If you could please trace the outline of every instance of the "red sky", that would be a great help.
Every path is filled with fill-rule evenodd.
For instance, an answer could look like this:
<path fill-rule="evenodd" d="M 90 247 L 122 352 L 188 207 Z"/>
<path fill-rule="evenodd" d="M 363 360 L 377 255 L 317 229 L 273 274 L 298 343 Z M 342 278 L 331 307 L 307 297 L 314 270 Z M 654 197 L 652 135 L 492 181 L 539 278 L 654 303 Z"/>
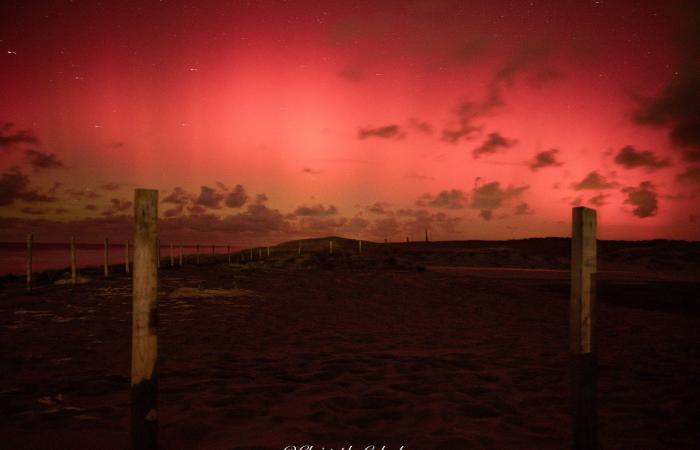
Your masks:
<path fill-rule="evenodd" d="M 503 1 L 480 2 L 446 1 L 275 2 L 213 1 L 56 2 L 3 1 L 0 14 L 0 240 L 21 240 L 30 231 L 41 241 L 62 240 L 74 232 L 98 243 L 102 236 L 128 237 L 134 187 L 160 189 L 163 239 L 245 245 L 331 234 L 380 240 L 421 239 L 427 226 L 435 239 L 495 239 L 568 235 L 573 204 L 597 208 L 601 239 L 700 239 L 700 14 L 692 2 Z"/>

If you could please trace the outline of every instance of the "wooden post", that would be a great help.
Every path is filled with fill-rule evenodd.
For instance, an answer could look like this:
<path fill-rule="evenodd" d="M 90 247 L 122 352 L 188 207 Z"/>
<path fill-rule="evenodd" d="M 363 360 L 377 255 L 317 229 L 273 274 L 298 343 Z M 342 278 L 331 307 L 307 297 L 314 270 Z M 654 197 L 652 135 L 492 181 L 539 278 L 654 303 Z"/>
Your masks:
<path fill-rule="evenodd" d="M 71 282 L 73 285 L 77 284 L 77 271 L 76 256 L 75 241 L 75 237 L 71 236 L 70 244 L 71 262 Z"/>
<path fill-rule="evenodd" d="M 175 264 L 174 259 L 174 253 L 173 244 L 171 241 L 170 246 L 170 266 L 173 267 L 174 267 Z"/>
<path fill-rule="evenodd" d="M 183 264 L 183 254 L 182 245 L 179 245 L 179 266 L 182 266 Z"/>
<path fill-rule="evenodd" d="M 230 266 L 231 263 L 231 260 L 230 245 L 227 245 L 227 262 Z"/>
<path fill-rule="evenodd" d="M 125 245 L 125 271 L 126 273 L 130 273 L 130 256 L 129 241 L 127 238 Z"/>
<path fill-rule="evenodd" d="M 199 262 L 200 246 L 198 243 L 196 246 L 196 263 L 198 266 Z"/>
<path fill-rule="evenodd" d="M 103 258 L 104 266 L 104 277 L 109 277 L 109 241 L 107 237 L 104 240 L 104 254 Z"/>
<path fill-rule="evenodd" d="M 577 450 L 597 449 L 597 422 L 596 389 L 597 375 L 595 350 L 595 302 L 597 259 L 597 244 L 596 231 L 597 225 L 596 210 L 583 207 L 577 207 L 572 209 L 571 278 L 570 315 L 570 349 L 572 362 L 573 414 L 574 419 L 573 434 L 573 448 Z"/>
<path fill-rule="evenodd" d="M 131 387 L 131 429 L 133 449 L 157 449 L 158 414 L 157 409 L 157 385 L 156 366 L 158 347 L 157 325 L 158 321 L 157 306 L 158 278 L 157 261 L 158 257 L 157 244 L 157 210 L 158 190 L 136 189 L 135 194 L 135 218 L 133 294 Z"/>
<path fill-rule="evenodd" d="M 332 256 L 333 252 L 333 242 L 331 239 L 329 242 L 329 252 Z"/>
<path fill-rule="evenodd" d="M 32 288 L 32 256 L 33 238 L 33 234 L 27 234 L 27 250 L 26 273 L 26 290 L 29 292 Z"/>

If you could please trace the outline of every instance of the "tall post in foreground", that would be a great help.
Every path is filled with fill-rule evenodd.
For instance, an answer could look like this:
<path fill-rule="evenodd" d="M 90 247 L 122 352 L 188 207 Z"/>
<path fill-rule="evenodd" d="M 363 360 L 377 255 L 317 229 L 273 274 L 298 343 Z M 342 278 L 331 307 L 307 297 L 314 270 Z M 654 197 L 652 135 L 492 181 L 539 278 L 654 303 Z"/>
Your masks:
<path fill-rule="evenodd" d="M 170 246 L 170 266 L 173 267 L 174 267 L 175 264 L 174 259 L 174 253 L 173 244 L 171 241 Z"/>
<path fill-rule="evenodd" d="M 570 348 L 572 364 L 573 424 L 573 448 L 577 450 L 588 450 L 597 448 L 596 372 L 595 339 L 594 335 L 596 278 L 597 265 L 596 210 L 583 207 L 575 207 L 572 211 L 571 284 L 570 309 Z"/>
<path fill-rule="evenodd" d="M 127 238 L 125 245 L 125 271 L 126 273 L 130 273 L 130 256 L 129 241 Z"/>
<path fill-rule="evenodd" d="M 26 282 L 27 282 L 26 287 L 26 291 L 31 291 L 32 285 L 32 256 L 33 238 L 33 234 L 27 234 L 27 249 Z"/>
<path fill-rule="evenodd" d="M 76 256 L 75 241 L 75 237 L 71 236 L 70 244 L 71 262 L 71 282 L 74 286 L 77 282 L 77 271 Z"/>
<path fill-rule="evenodd" d="M 103 257 L 104 267 L 104 277 L 109 277 L 109 239 L 106 237 L 104 240 L 104 253 Z"/>
<path fill-rule="evenodd" d="M 157 208 L 158 190 L 136 189 L 135 194 L 135 218 L 133 294 L 131 387 L 131 421 L 132 449 L 157 449 L 157 388 L 156 365 L 158 349 L 157 328 L 158 317 L 157 310 L 158 275 L 157 262 Z"/>

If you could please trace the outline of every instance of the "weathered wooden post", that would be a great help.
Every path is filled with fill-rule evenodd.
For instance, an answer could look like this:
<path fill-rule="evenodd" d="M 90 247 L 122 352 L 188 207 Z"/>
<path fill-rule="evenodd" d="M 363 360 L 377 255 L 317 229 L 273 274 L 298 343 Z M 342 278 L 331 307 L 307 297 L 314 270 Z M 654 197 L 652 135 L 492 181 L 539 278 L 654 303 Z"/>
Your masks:
<path fill-rule="evenodd" d="M 109 239 L 106 237 L 104 240 L 104 253 L 103 257 L 104 267 L 104 277 L 109 277 Z"/>
<path fill-rule="evenodd" d="M 227 262 L 230 266 L 231 263 L 231 260 L 230 245 L 227 245 Z"/>
<path fill-rule="evenodd" d="M 130 273 L 130 254 L 129 241 L 127 238 L 125 245 L 125 271 L 126 273 Z"/>
<path fill-rule="evenodd" d="M 27 244 L 26 279 L 26 290 L 31 292 L 32 286 L 32 256 L 33 238 L 33 234 L 27 234 Z"/>
<path fill-rule="evenodd" d="M 333 252 L 333 242 L 331 239 L 329 242 L 329 252 L 332 256 Z"/>
<path fill-rule="evenodd" d="M 174 259 L 174 253 L 173 244 L 171 241 L 170 246 L 170 266 L 173 267 L 174 267 L 175 264 Z"/>
<path fill-rule="evenodd" d="M 77 284 L 77 271 L 76 256 L 75 241 L 75 237 L 71 236 L 70 244 L 71 268 L 71 282 L 73 285 Z"/>
<path fill-rule="evenodd" d="M 198 266 L 199 262 L 200 250 L 200 246 L 198 243 L 196 246 L 196 263 Z"/>
<path fill-rule="evenodd" d="M 574 420 L 573 433 L 573 448 L 577 450 L 597 449 L 597 425 L 596 384 L 597 378 L 595 338 L 595 303 L 597 260 L 597 244 L 596 231 L 597 225 L 596 210 L 583 207 L 577 207 L 572 209 L 571 283 L 570 310 L 570 347 L 572 367 L 573 416 Z"/>
<path fill-rule="evenodd" d="M 135 207 L 134 216 L 135 220 L 132 329 L 131 399 L 131 421 L 132 449 L 157 449 L 157 432 L 158 426 L 156 365 L 158 350 L 157 326 L 158 322 L 157 305 L 158 279 L 157 261 L 158 257 L 157 245 L 157 212 L 158 190 L 138 189 L 135 192 Z"/>

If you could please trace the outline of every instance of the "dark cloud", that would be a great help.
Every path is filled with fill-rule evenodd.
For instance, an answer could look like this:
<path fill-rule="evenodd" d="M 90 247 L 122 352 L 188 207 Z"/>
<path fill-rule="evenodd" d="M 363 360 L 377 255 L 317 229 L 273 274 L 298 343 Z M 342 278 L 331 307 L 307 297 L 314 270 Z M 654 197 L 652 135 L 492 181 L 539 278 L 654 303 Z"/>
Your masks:
<path fill-rule="evenodd" d="M 69 189 L 65 191 L 71 196 L 77 199 L 83 199 L 94 200 L 99 198 L 99 194 L 89 189 L 79 190 L 73 189 Z"/>
<path fill-rule="evenodd" d="M 529 207 L 528 203 L 523 202 L 516 205 L 513 213 L 516 215 L 530 215 L 534 214 L 534 211 Z"/>
<path fill-rule="evenodd" d="M 164 215 L 166 218 L 178 216 L 182 214 L 186 205 L 191 201 L 193 196 L 180 187 L 175 187 L 172 192 L 164 197 L 161 201 L 163 203 L 175 205 L 172 208 L 165 210 Z"/>
<path fill-rule="evenodd" d="M 517 142 L 517 140 L 508 139 L 496 132 L 494 133 L 490 133 L 485 141 L 479 146 L 472 150 L 472 154 L 474 158 L 478 158 L 481 154 L 491 154 L 503 149 L 507 149 L 513 147 Z"/>
<path fill-rule="evenodd" d="M 248 197 L 245 189 L 242 185 L 238 184 L 230 191 L 226 194 L 224 202 L 225 205 L 230 208 L 240 208 L 248 201 Z"/>
<path fill-rule="evenodd" d="M 674 28 L 675 32 L 674 41 L 680 58 L 671 79 L 658 96 L 637 96 L 637 109 L 633 116 L 634 122 L 643 125 L 668 127 L 672 143 L 679 149 L 684 160 L 689 161 L 700 161 L 700 42 L 698 31 L 700 27 L 700 9 L 696 6 L 697 2 L 679 2 L 680 13 Z"/>
<path fill-rule="evenodd" d="M 420 120 L 412 117 L 409 121 L 410 126 L 417 131 L 429 135 L 433 134 L 433 128 L 428 122 Z"/>
<path fill-rule="evenodd" d="M 470 206 L 481 211 L 481 216 L 486 220 L 490 220 L 492 211 L 500 208 L 505 201 L 515 198 L 521 195 L 530 186 L 522 186 L 518 187 L 510 186 L 506 189 L 502 189 L 499 182 L 496 181 L 485 184 L 474 189 L 472 201 Z"/>
<path fill-rule="evenodd" d="M 607 204 L 606 200 L 610 195 L 608 194 L 600 193 L 597 195 L 592 197 L 588 200 L 590 204 L 599 207 L 603 206 Z"/>
<path fill-rule="evenodd" d="M 337 208 L 333 205 L 328 205 L 328 207 L 323 206 L 322 204 L 318 204 L 310 206 L 304 204 L 299 206 L 294 210 L 293 214 L 299 216 L 309 216 L 318 217 L 329 216 L 337 214 L 338 212 Z"/>
<path fill-rule="evenodd" d="M 644 167 L 651 171 L 660 168 L 670 166 L 671 162 L 669 158 L 664 159 L 660 159 L 652 152 L 647 150 L 643 151 L 635 149 L 633 146 L 628 145 L 624 147 L 619 151 L 614 160 L 616 163 L 628 169 L 640 167 Z"/>
<path fill-rule="evenodd" d="M 498 68 L 494 76 L 494 82 L 502 82 L 508 85 L 513 85 L 516 75 L 526 71 L 535 68 L 542 70 L 547 67 L 542 67 L 550 58 L 554 49 L 553 43 L 549 40 L 540 39 L 542 40 L 533 40 L 524 42 L 521 47 L 516 50 L 501 67 Z"/>
<path fill-rule="evenodd" d="M 12 123 L 6 122 L 0 122 L 0 149 L 9 148 L 17 144 L 24 144 L 37 145 L 39 144 L 39 140 L 31 130 L 16 129 Z"/>
<path fill-rule="evenodd" d="M 557 161 L 556 156 L 559 150 L 553 147 L 552 149 L 540 152 L 535 155 L 534 160 L 529 163 L 529 167 L 534 171 L 546 167 L 551 167 L 560 166 L 564 163 Z"/>
<path fill-rule="evenodd" d="M 638 217 L 643 218 L 655 216 L 657 214 L 658 208 L 657 194 L 653 185 L 650 181 L 641 182 L 638 187 L 628 187 L 621 190 L 628 195 L 624 203 L 634 205 L 633 214 Z"/>
<path fill-rule="evenodd" d="M 467 202 L 467 196 L 461 190 L 455 189 L 447 190 L 440 191 L 436 196 L 428 193 L 422 195 L 416 202 L 416 206 L 425 206 L 437 208 L 457 209 L 464 208 Z"/>
<path fill-rule="evenodd" d="M 202 207 L 210 209 L 221 209 L 221 203 L 224 199 L 224 195 L 215 189 L 208 186 L 201 186 L 199 196 L 195 199 L 195 204 Z"/>
<path fill-rule="evenodd" d="M 688 167 L 685 171 L 681 173 L 676 176 L 677 181 L 684 183 L 695 183 L 700 185 L 700 167 Z"/>
<path fill-rule="evenodd" d="M 493 215 L 493 211 L 489 210 L 481 210 L 480 213 L 480 218 L 481 216 L 484 220 L 489 221 L 492 219 Z"/>
<path fill-rule="evenodd" d="M 321 171 L 313 170 L 313 169 L 308 167 L 304 167 L 302 170 L 302 172 L 310 175 L 316 175 L 321 173 Z"/>
<path fill-rule="evenodd" d="M 29 179 L 18 167 L 14 167 L 0 176 L 0 206 L 5 206 L 10 205 L 18 201 L 22 201 L 27 203 L 48 202 L 52 202 L 57 201 L 55 197 L 41 193 L 31 188 Z"/>
<path fill-rule="evenodd" d="M 5 206 L 14 203 L 27 189 L 29 185 L 29 179 L 18 168 L 14 168 L 9 171 L 4 173 L 0 179 L 0 206 Z"/>
<path fill-rule="evenodd" d="M 389 204 L 385 202 L 375 202 L 375 203 L 366 207 L 365 208 L 366 211 L 373 214 L 384 215 L 389 213 Z"/>
<path fill-rule="evenodd" d="M 374 128 L 368 127 L 358 130 L 358 139 L 364 139 L 374 137 L 389 139 L 402 139 L 405 135 L 400 126 L 393 124 L 385 126 Z"/>
<path fill-rule="evenodd" d="M 409 172 L 406 176 L 406 178 L 409 178 L 421 181 L 433 180 L 435 178 L 430 176 L 420 174 L 415 172 Z"/>
<path fill-rule="evenodd" d="M 455 121 L 442 131 L 442 140 L 449 143 L 455 144 L 464 139 L 470 139 L 475 134 L 481 131 L 482 127 L 474 124 L 474 121 L 493 112 L 495 109 L 503 104 L 499 90 L 493 85 L 487 93 L 486 99 L 481 102 L 476 102 L 465 100 L 460 103 L 455 112 Z"/>
<path fill-rule="evenodd" d="M 591 171 L 581 182 L 571 185 L 576 190 L 598 190 L 611 189 L 617 187 L 617 183 L 607 180 L 596 171 Z"/>
<path fill-rule="evenodd" d="M 29 163 L 34 169 L 35 171 L 53 169 L 65 168 L 65 165 L 58 158 L 55 154 L 44 153 L 33 149 L 25 150 L 25 155 Z"/>
<path fill-rule="evenodd" d="M 123 212 L 130 211 L 133 205 L 132 201 L 123 200 L 116 198 L 112 198 L 108 207 L 102 214 L 106 216 L 116 215 Z"/>
<path fill-rule="evenodd" d="M 117 183 L 111 182 L 113 183 L 110 183 L 104 184 L 100 186 L 100 189 L 107 191 L 114 191 L 119 189 L 120 187 L 121 186 Z"/>

